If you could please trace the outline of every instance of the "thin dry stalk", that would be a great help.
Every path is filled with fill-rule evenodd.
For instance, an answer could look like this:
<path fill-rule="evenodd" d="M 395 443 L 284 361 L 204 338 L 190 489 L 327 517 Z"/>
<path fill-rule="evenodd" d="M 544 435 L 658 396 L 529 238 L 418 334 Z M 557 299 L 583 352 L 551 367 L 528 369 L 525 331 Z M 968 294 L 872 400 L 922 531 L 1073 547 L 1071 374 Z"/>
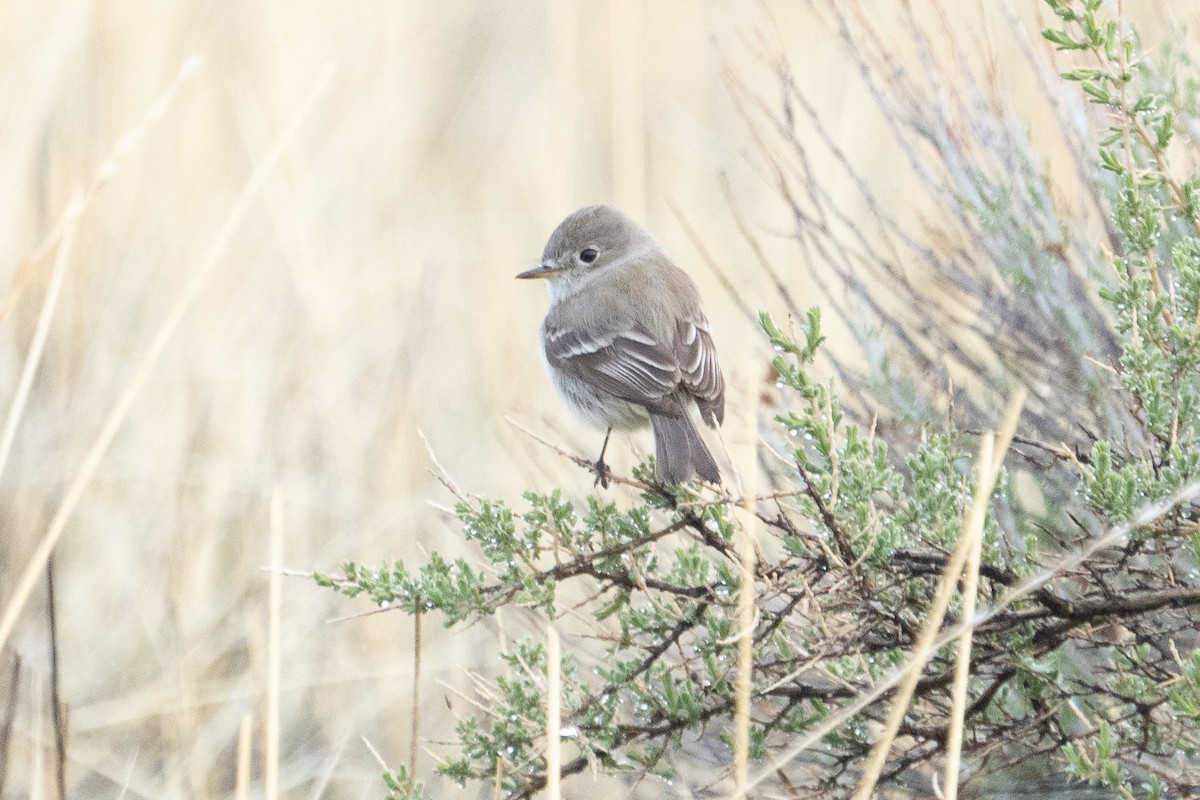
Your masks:
<path fill-rule="evenodd" d="M 413 675 L 412 694 L 413 699 L 422 697 L 420 690 L 420 683 L 422 663 L 422 616 L 419 604 L 414 617 Z M 411 795 L 415 782 L 416 768 L 420 728 L 420 713 L 421 703 L 413 701 L 410 731 L 410 748 L 408 786 Z"/>
<path fill-rule="evenodd" d="M 994 605 L 978 613 L 975 619 L 953 627 L 937 638 L 932 647 L 934 651 L 958 639 L 967 628 L 983 626 L 996 618 L 1015 603 L 1031 594 L 1057 576 L 1078 568 L 1100 551 L 1118 545 L 1135 529 L 1151 525 L 1180 506 L 1200 496 L 1200 480 L 1185 486 L 1168 498 L 1142 506 L 1130 520 L 1114 526 L 1102 535 L 1089 541 L 1088 546 L 1064 556 L 1003 594 Z M 903 680 L 909 671 L 917 669 L 918 664 L 912 660 L 883 679 L 870 690 L 812 729 L 778 760 L 783 765 L 795 759 L 819 742 L 825 736 L 842 727 Z M 773 767 L 757 774 L 744 789 L 735 793 L 731 800 L 745 797 L 749 790 L 776 774 Z"/>
<path fill-rule="evenodd" d="M 635 219 L 644 220 L 646 210 L 645 161 L 646 127 L 644 104 L 644 77 L 641 65 L 642 16 L 645 12 L 643 4 L 629 0 L 610 0 L 609 7 L 612 116 L 613 188 L 615 202 Z"/>
<path fill-rule="evenodd" d="M 734 734 L 734 770 L 735 784 L 738 789 L 745 787 L 748 780 L 751 688 L 755 610 L 755 575 L 756 555 L 753 534 L 743 526 L 740 550 L 741 585 L 738 598 L 739 635 L 738 640 L 738 666 L 735 691 Z M 753 525 L 753 503 L 747 502 L 749 514 L 746 526 Z"/>
<path fill-rule="evenodd" d="M 373 757 L 380 768 L 384 772 L 389 772 L 390 768 L 384 760 L 378 751 L 364 735 L 361 739 Z"/>
<path fill-rule="evenodd" d="M 733 472 L 733 479 L 739 499 L 737 503 L 746 517 L 739 527 L 740 539 L 738 546 L 741 584 L 738 595 L 738 659 L 735 685 L 733 722 L 734 770 L 735 791 L 743 790 L 749 779 L 749 752 L 753 667 L 753 650 L 757 605 L 755 572 L 759 555 L 757 528 L 759 522 L 755 494 L 758 487 L 757 428 L 756 411 L 758 404 L 755 382 L 743 380 L 744 390 L 741 407 L 745 416 L 745 445 L 738 458 L 732 458 L 724 438 L 718 433 L 721 444 Z M 745 464 L 745 474 L 737 467 Z"/>
<path fill-rule="evenodd" d="M 1087 559 L 1085 554 L 1075 553 L 1036 576 L 1041 581 L 1035 584 L 1033 577 L 1004 596 L 998 604 L 972 623 L 966 622 L 914 651 L 914 655 L 905 665 L 883 679 L 872 689 L 827 718 L 811 730 L 779 760 L 779 764 L 787 764 L 809 749 L 826 735 L 840 727 L 910 676 L 918 673 L 930 654 L 959 636 L 968 625 L 982 623 L 1005 607 L 1049 580 L 1057 573 L 1060 565 L 1075 564 L 1079 558 Z M 1005 453 L 1010 442 L 1026 396 L 1025 389 L 1019 388 L 1010 400 L 1001 427 L 999 453 Z M 1139 513 L 1137 524 L 1142 525 L 1166 513 L 1177 504 L 1200 492 L 1200 482 L 1190 486 L 1169 501 L 1147 506 Z M 735 791 L 730 800 L 746 797 L 749 791 L 776 773 L 774 767 L 758 774 L 746 784 Z M 956 575 L 962 571 L 966 556 L 966 548 L 961 543 L 950 559 L 944 572 Z M 1112 529 L 1103 539 L 1115 539 L 1126 534 L 1132 525 L 1128 523 Z M 993 480 L 999 469 L 989 468 Z M 1089 547 L 1084 553 L 1095 552 L 1094 547 Z M 988 463 L 998 463 L 994 456 Z"/>
<path fill-rule="evenodd" d="M 14 654 L 14 658 L 11 678 L 8 684 L 9 695 L 3 723 L 0 727 L 0 797 L 3 797 L 6 780 L 8 759 L 12 732 L 17 706 L 17 699 L 19 695 L 20 672 L 21 662 L 20 657 Z"/>
<path fill-rule="evenodd" d="M 47 598 L 47 609 L 49 626 L 50 660 L 50 670 L 49 681 L 51 717 L 55 750 L 55 784 L 59 800 L 67 800 L 65 772 L 67 758 L 66 749 L 66 724 L 61 703 L 60 688 L 61 675 L 58 642 L 58 623 L 55 587 L 55 563 L 53 557 L 46 564 Z"/>
<path fill-rule="evenodd" d="M 117 796 L 116 800 L 125 800 L 129 793 L 129 788 L 133 778 L 133 773 L 137 763 L 138 753 L 136 750 L 134 754 L 130 759 L 123 779 L 121 783 L 121 791 Z"/>
<path fill-rule="evenodd" d="M 545 216 L 550 219 L 561 215 L 570 206 L 577 190 L 574 173 L 574 158 L 577 153 L 576 123 L 580 98 L 580 88 L 576 77 L 579 57 L 578 42 L 580 7 L 576 2 L 544 3 L 545 25 L 545 89 L 548 101 L 545 106 L 543 126 L 544 144 L 542 150 L 544 157 L 539 160 L 542 172 L 540 183 L 545 189 Z"/>
<path fill-rule="evenodd" d="M 248 800 L 249 796 L 251 761 L 252 752 L 251 745 L 252 723 L 252 714 L 246 713 L 242 718 L 239 729 L 237 756 L 235 794 L 236 800 Z"/>
<path fill-rule="evenodd" d="M 530 430 L 510 417 L 506 416 L 505 420 L 537 442 L 553 450 L 559 455 L 571 461 L 582 468 L 594 471 L 595 467 L 594 462 L 570 453 Z M 640 489 L 648 489 L 653 487 L 639 481 L 617 475 L 610 471 L 607 477 L 610 483 L 622 484 Z"/>
<path fill-rule="evenodd" d="M 43 700 L 43 687 L 41 675 L 34 672 L 31 690 L 30 721 L 30 738 L 31 750 L 29 800 L 45 800 L 43 750 L 41 744 L 43 740 L 41 707 Z"/>
<path fill-rule="evenodd" d="M 754 413 L 749 413 L 746 420 L 746 452 L 741 460 L 731 458 L 737 490 L 741 497 L 740 506 L 746 516 L 740 528 L 739 556 L 741 584 L 738 596 L 738 666 L 735 686 L 734 733 L 734 770 L 735 788 L 740 791 L 749 781 L 749 748 L 753 667 L 753 650 L 756 610 L 756 587 L 755 574 L 758 551 L 757 529 L 758 519 L 754 495 L 757 489 L 756 435 Z M 745 381 L 746 390 L 743 396 L 744 409 L 757 409 L 757 399 L 753 381 Z M 736 466 L 739 462 L 748 466 L 745 476 Z M 725 448 L 725 439 L 721 436 L 721 443 Z"/>
<path fill-rule="evenodd" d="M 163 117 L 182 85 L 199 71 L 203 64 L 203 59 L 193 55 L 185 61 L 173 82 L 148 106 L 141 119 L 118 139 L 116 145 L 101 164 L 83 196 L 73 198 L 51 230 L 35 248 L 19 269 L 13 284 L 0 307 L 0 323 L 9 317 L 24 290 L 33 280 L 39 263 L 66 234 L 76 226 L 79 218 L 98 192 L 116 174 L 121 161 L 143 140 L 153 124 Z"/>
<path fill-rule="evenodd" d="M 546 761 L 546 797 L 550 800 L 560 800 L 561 796 L 560 778 L 562 761 L 561 754 L 561 650 L 560 639 L 556 631 L 552 626 L 547 626 L 547 711 L 546 734 L 547 738 Z"/>
<path fill-rule="evenodd" d="M 70 484 L 60 506 L 15 587 L 0 616 L 0 649 L 3 649 L 36 582 L 101 461 L 162 354 L 243 220 L 262 186 L 277 165 L 285 148 L 298 130 L 301 123 L 330 82 L 333 72 L 332 63 L 321 74 L 308 96 L 283 130 L 271 149 L 258 164 L 233 206 L 199 266 L 192 272 L 190 281 L 162 323 L 133 376 L 118 397 Z"/>
<path fill-rule="evenodd" d="M 503 616 L 499 607 L 494 612 L 498 640 L 499 652 L 504 653 L 508 651 L 506 631 Z M 499 800 L 503 795 L 502 787 L 503 769 L 503 763 L 500 757 L 496 758 L 493 785 L 493 800 Z M 504 669 L 506 678 L 512 680 L 512 671 L 508 661 L 505 661 Z"/>
<path fill-rule="evenodd" d="M 269 613 L 267 687 L 267 709 L 264 721 L 264 797 L 268 800 L 276 800 L 279 796 L 280 697 L 281 683 L 281 601 L 282 575 L 278 570 L 282 563 L 283 523 L 283 503 L 281 491 L 276 487 L 272 494 L 270 509 L 270 565 L 272 569 L 269 579 Z"/>
<path fill-rule="evenodd" d="M 975 530 L 981 534 L 989 501 L 996 478 L 996 472 L 993 467 L 994 434 L 988 433 L 982 437 L 977 460 L 979 475 L 970 512 L 965 521 L 959 541 L 942 574 L 929 614 L 910 659 L 915 668 L 908 670 L 895 696 L 883 731 L 875 744 L 853 800 L 868 800 L 872 795 L 893 741 L 902 722 L 921 674 L 921 669 L 935 651 L 933 644 L 958 583 L 964 564 L 973 545 Z"/>
<path fill-rule="evenodd" d="M 63 280 L 66 265 L 69 259 L 78 225 L 79 211 L 82 207 L 82 194 L 77 189 L 64 216 L 67 221 L 35 330 L 3 431 L 0 435 L 0 475 L 2 475 L 13 443 L 44 348 Z"/>
<path fill-rule="evenodd" d="M 933 644 L 965 562 L 976 546 L 974 540 L 981 537 L 989 499 L 1006 451 L 1012 439 L 1027 392 L 1020 387 L 1009 402 L 1002 422 L 1001 447 L 995 448 L 995 434 L 985 434 L 981 441 L 978 461 L 979 475 L 971 510 L 955 550 L 944 569 L 930 613 L 910 661 L 912 668 L 908 670 L 894 699 L 884 732 L 876 743 L 855 796 L 855 800 L 865 800 L 870 797 L 886 760 L 887 755 L 920 677 L 920 669 L 938 648 Z M 970 636 L 974 606 L 972 601 L 972 615 L 966 615 L 962 635 Z M 955 777 L 957 782 L 957 757 L 954 757 Z M 977 587 L 978 557 L 975 566 Z"/>
<path fill-rule="evenodd" d="M 967 703 L 968 678 L 970 673 L 973 627 L 967 627 L 960 637 L 952 693 L 952 712 L 947 742 L 947 754 L 944 795 L 945 800 L 957 800 L 964 724 Z M 981 515 L 978 526 L 972 525 L 968 530 L 970 545 L 962 594 L 963 598 L 961 616 L 964 622 L 971 623 L 975 614 L 983 536 L 983 520 Z M 983 484 L 982 470 L 990 469 L 995 473 L 999 465 L 983 458 L 984 445 L 990 446 L 993 436 L 989 432 L 981 444 L 980 471 L 979 482 Z M 990 481 L 995 481 L 995 474 L 988 476 Z M 978 503 L 979 495 L 978 490 L 975 498 Z"/>

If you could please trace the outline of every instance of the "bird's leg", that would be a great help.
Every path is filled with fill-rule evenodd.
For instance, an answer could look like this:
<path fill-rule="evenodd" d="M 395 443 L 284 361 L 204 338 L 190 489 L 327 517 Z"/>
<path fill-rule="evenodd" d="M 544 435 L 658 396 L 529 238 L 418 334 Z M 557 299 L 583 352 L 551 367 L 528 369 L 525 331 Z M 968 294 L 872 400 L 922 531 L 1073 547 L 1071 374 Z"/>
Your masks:
<path fill-rule="evenodd" d="M 600 485 L 603 489 L 608 489 L 608 467 L 604 461 L 604 456 L 612 429 L 611 425 L 607 430 L 600 454 L 594 465 L 597 476 L 596 480 L 593 485 Z"/>

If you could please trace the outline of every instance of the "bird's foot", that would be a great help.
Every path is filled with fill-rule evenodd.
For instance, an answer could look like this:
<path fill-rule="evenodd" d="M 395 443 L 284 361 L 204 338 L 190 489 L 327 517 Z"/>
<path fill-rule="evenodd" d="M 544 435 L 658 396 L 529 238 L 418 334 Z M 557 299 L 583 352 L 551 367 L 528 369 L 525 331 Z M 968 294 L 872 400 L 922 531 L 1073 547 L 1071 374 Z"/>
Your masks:
<path fill-rule="evenodd" d="M 609 476 L 611 472 L 602 457 L 593 464 L 592 469 L 596 474 L 596 478 L 593 485 L 594 487 L 598 485 L 606 490 L 609 486 Z"/>

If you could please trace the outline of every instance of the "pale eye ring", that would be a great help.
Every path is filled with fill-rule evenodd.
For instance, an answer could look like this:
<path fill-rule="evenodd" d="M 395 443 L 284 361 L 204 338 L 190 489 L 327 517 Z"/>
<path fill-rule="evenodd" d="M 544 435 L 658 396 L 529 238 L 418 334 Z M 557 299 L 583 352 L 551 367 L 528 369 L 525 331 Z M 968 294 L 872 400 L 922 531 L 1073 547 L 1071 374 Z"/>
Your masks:
<path fill-rule="evenodd" d="M 586 248 L 579 253 L 579 257 L 582 262 L 589 264 L 593 263 L 598 256 L 598 251 L 592 248 Z"/>

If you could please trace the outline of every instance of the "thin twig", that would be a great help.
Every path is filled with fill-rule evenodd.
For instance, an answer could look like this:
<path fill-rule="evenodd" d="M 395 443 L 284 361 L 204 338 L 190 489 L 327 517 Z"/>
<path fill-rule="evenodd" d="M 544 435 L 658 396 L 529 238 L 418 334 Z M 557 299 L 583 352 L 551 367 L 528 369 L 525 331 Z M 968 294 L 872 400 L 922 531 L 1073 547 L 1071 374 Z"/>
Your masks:
<path fill-rule="evenodd" d="M 535 441 L 547 447 L 566 459 L 574 463 L 583 469 L 595 472 L 595 462 L 580 457 L 566 451 L 537 434 L 510 417 L 505 416 L 506 421 L 527 435 Z M 607 475 L 608 482 L 625 485 L 644 490 L 653 490 L 652 486 L 643 482 L 617 475 L 609 471 Z"/>
<path fill-rule="evenodd" d="M 50 661 L 50 678 L 49 682 L 51 713 L 55 745 L 55 774 L 57 791 L 59 800 L 66 800 L 66 733 L 60 694 L 60 664 L 58 644 L 57 608 L 55 588 L 55 562 L 52 556 L 47 562 L 46 569 L 47 593 L 47 609 L 49 633 Z"/>

